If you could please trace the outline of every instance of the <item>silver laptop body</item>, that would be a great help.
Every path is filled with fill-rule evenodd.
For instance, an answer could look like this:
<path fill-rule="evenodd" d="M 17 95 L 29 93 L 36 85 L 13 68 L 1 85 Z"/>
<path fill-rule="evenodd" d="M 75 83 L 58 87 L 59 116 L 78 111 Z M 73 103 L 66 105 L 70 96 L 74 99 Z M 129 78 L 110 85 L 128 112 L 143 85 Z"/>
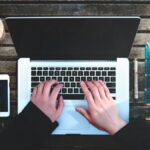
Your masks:
<path fill-rule="evenodd" d="M 80 80 L 101 80 L 105 81 L 109 88 L 112 96 L 117 105 L 117 108 L 122 118 L 127 122 L 129 121 L 129 62 L 128 57 L 136 33 L 140 18 L 136 17 L 83 17 L 44 17 L 40 18 L 36 17 L 29 17 L 7 18 L 6 20 L 19 57 L 18 62 L 18 113 L 20 113 L 28 103 L 30 100 L 33 88 L 39 83 L 45 80 L 55 79 L 64 84 L 64 88 L 60 94 L 64 95 L 64 108 L 62 113 L 58 120 L 59 126 L 54 130 L 53 134 L 82 134 L 91 135 L 99 134 L 104 135 L 108 133 L 97 129 L 92 125 L 82 116 L 74 110 L 78 105 L 88 109 L 87 103 L 79 86 Z"/>

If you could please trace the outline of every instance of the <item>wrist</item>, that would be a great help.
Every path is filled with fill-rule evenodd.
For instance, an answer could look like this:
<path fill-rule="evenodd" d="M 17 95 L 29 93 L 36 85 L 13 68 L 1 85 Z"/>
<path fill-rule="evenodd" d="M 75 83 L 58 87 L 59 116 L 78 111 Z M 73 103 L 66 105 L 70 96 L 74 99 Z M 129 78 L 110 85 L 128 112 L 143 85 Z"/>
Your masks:
<path fill-rule="evenodd" d="M 127 123 L 122 119 L 119 119 L 119 121 L 117 121 L 116 125 L 112 125 L 114 126 L 108 131 L 110 135 L 114 135 L 116 133 L 125 126 L 126 126 Z"/>

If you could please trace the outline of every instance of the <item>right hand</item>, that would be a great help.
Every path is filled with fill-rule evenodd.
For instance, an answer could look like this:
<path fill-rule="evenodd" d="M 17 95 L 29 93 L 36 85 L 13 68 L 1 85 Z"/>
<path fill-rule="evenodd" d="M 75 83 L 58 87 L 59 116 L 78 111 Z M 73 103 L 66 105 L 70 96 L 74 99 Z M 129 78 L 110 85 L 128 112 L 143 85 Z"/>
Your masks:
<path fill-rule="evenodd" d="M 102 81 L 87 81 L 85 82 L 81 81 L 81 87 L 85 95 L 85 97 L 88 103 L 88 110 L 83 109 L 85 108 L 80 107 L 76 108 L 76 112 L 77 111 L 83 115 L 89 122 L 99 129 L 107 131 L 108 133 L 112 135 L 116 133 L 119 130 L 126 125 L 126 121 L 122 120 L 117 110 L 115 103 L 110 94 L 109 90 L 106 86 Z"/>

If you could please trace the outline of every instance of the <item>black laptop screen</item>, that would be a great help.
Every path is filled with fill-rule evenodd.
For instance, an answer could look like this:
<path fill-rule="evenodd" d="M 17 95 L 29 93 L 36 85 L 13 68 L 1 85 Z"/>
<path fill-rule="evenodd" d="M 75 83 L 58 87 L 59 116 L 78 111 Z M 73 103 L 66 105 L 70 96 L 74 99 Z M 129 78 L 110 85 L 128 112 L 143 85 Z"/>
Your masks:
<path fill-rule="evenodd" d="M 135 18 L 75 18 L 26 18 L 22 19 L 7 19 L 7 24 L 17 51 L 19 57 L 29 57 L 33 59 L 99 59 L 109 59 L 119 57 L 128 57 L 137 29 L 139 23 L 139 19 Z"/>

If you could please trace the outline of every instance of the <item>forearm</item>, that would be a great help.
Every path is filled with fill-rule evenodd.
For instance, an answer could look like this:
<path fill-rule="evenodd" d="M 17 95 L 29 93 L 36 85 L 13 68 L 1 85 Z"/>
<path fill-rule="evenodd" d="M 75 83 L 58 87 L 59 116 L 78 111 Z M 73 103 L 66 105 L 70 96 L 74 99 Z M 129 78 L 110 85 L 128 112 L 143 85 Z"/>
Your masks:
<path fill-rule="evenodd" d="M 148 125 L 145 121 L 140 119 L 137 119 L 132 121 L 123 128 L 116 133 L 113 137 L 113 138 L 116 142 L 124 147 L 136 149 L 140 150 L 145 149 L 150 148 L 150 125 Z"/>
<path fill-rule="evenodd" d="M 0 138 L 0 145 L 4 147 L 3 150 L 8 149 L 29 149 L 27 150 L 32 149 L 32 150 L 36 147 L 40 146 L 43 142 L 46 137 L 56 128 L 58 124 L 55 122 L 56 123 L 51 123 L 50 119 L 43 114 L 34 104 L 30 102 L 28 105 L 19 116 L 16 117 L 14 121 L 12 126 L 4 131 L 1 135 Z"/>

